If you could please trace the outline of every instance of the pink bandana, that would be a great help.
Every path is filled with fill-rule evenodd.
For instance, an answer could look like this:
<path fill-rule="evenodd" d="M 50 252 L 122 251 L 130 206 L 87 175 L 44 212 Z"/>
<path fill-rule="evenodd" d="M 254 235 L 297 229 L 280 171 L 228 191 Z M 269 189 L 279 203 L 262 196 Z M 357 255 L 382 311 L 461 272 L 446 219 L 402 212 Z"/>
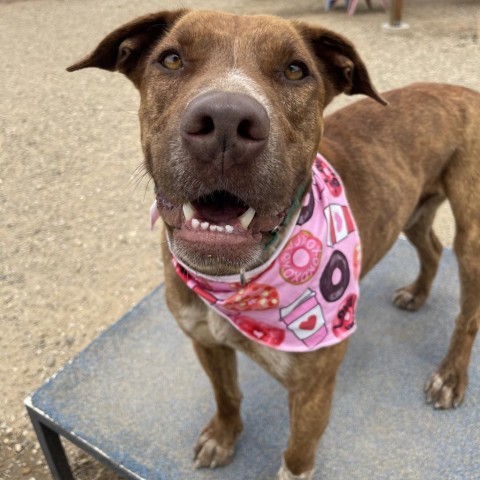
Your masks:
<path fill-rule="evenodd" d="M 270 259 L 264 265 L 243 274 L 244 286 L 240 281 L 240 275 L 208 276 L 193 271 L 174 256 L 173 263 L 180 278 L 211 308 L 227 320 L 244 335 L 256 342 L 282 351 L 299 352 L 310 351 L 337 344 L 356 330 L 355 311 L 359 293 L 358 281 L 361 263 L 361 246 L 355 223 L 347 201 L 342 183 L 334 170 L 319 153 L 314 164 L 312 186 L 303 199 L 302 207 L 292 228 Z M 159 217 L 156 208 L 152 206 L 152 219 Z"/>

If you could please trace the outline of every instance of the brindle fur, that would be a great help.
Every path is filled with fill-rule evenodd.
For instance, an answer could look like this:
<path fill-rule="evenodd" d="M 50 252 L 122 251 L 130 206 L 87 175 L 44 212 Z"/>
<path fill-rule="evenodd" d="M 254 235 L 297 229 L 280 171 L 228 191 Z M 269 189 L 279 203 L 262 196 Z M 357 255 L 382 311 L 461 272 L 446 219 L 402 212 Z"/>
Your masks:
<path fill-rule="evenodd" d="M 157 13 L 133 21 L 108 35 L 91 54 L 68 70 L 95 67 L 126 73 L 141 93 L 140 117 L 142 142 L 148 172 L 174 205 L 188 200 L 193 188 L 200 192 L 219 187 L 241 190 L 258 212 L 269 214 L 289 205 L 299 185 L 309 177 L 312 160 L 318 148 L 341 174 L 363 243 L 362 276 L 382 258 L 403 230 L 418 252 L 421 270 L 415 282 L 394 292 L 394 305 L 412 311 L 426 302 L 443 248 L 431 227 L 437 207 L 448 198 L 456 220 L 455 250 L 459 265 L 461 289 L 460 311 L 447 355 L 426 385 L 426 400 L 442 410 L 458 406 L 464 398 L 469 360 L 480 319 L 480 95 L 466 88 L 434 84 L 419 84 L 383 94 L 390 106 L 386 107 L 370 81 L 366 68 L 350 41 L 326 29 L 272 17 L 242 17 L 216 12 L 178 11 Z M 288 389 L 291 431 L 278 479 L 312 478 L 317 444 L 327 424 L 337 371 L 347 349 L 347 341 L 330 348 L 299 354 L 278 352 L 250 341 L 205 306 L 180 280 L 172 268 L 170 251 L 162 241 L 167 303 L 182 329 L 193 339 L 194 349 L 213 386 L 218 409 L 195 445 L 196 465 L 210 468 L 228 463 L 233 456 L 235 441 L 242 429 L 240 406 L 242 396 L 237 381 L 235 349 L 242 351 L 255 360 Z M 230 164 L 228 175 L 220 183 L 217 162 L 201 166 L 184 151 L 177 137 L 181 114 L 192 99 L 211 88 L 251 94 L 265 105 L 271 120 L 271 142 L 259 162 L 237 168 Z M 162 75 L 155 64 L 162 50 L 179 47 L 190 60 L 189 75 Z M 297 56 L 306 61 L 312 78 L 295 85 L 279 80 L 278 73 Z M 365 99 L 323 119 L 323 110 L 333 97 L 341 92 L 348 94 L 362 93 L 376 100 Z M 238 252 L 239 264 L 249 268 L 262 259 L 255 252 Z M 232 267 L 216 259 L 216 268 L 226 275 Z M 229 70 L 237 73 L 227 78 L 224 73 Z"/>

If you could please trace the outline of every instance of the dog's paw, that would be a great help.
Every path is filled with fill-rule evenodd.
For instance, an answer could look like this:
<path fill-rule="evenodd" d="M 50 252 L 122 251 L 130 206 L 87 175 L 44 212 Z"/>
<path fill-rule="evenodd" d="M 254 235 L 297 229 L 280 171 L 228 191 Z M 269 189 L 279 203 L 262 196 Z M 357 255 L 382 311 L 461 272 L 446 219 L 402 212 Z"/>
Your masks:
<path fill-rule="evenodd" d="M 213 468 L 225 465 L 231 462 L 234 454 L 235 442 L 238 435 L 242 429 L 241 420 L 231 425 L 226 425 L 214 417 L 207 427 L 203 431 L 199 437 L 194 448 L 194 462 L 196 468 Z"/>
<path fill-rule="evenodd" d="M 234 452 L 234 445 L 221 445 L 216 438 L 212 437 L 209 433 L 204 433 L 199 438 L 195 447 L 195 467 L 198 468 L 204 467 L 205 468 L 213 468 L 227 464 L 231 462 Z"/>
<path fill-rule="evenodd" d="M 463 402 L 467 381 L 467 374 L 461 374 L 454 368 L 443 368 L 432 374 L 425 385 L 426 403 L 433 404 L 434 409 L 449 409 L 458 407 Z"/>
<path fill-rule="evenodd" d="M 415 311 L 419 309 L 426 301 L 427 295 L 415 291 L 415 290 L 412 286 L 408 286 L 397 289 L 394 293 L 392 297 L 393 304 L 398 308 L 410 311 Z"/>
<path fill-rule="evenodd" d="M 293 474 L 289 469 L 286 464 L 284 458 L 282 458 L 282 465 L 280 469 L 277 474 L 276 480 L 309 480 L 313 479 L 314 470 L 298 475 Z"/>

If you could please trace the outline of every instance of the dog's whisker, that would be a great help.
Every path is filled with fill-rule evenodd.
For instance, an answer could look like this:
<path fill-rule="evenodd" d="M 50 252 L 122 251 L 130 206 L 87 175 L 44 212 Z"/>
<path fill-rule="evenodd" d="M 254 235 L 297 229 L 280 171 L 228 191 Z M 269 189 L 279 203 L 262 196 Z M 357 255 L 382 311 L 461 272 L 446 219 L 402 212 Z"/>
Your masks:
<path fill-rule="evenodd" d="M 144 174 L 143 174 L 131 182 L 130 183 L 131 186 L 133 190 L 134 191 L 138 190 L 137 189 L 142 183 L 146 175 Z"/>
<path fill-rule="evenodd" d="M 149 176 L 149 174 L 145 167 L 144 163 L 140 163 L 134 170 L 130 178 L 130 185 L 132 185 L 134 191 L 135 191 L 142 182 L 146 176 Z M 151 177 L 150 177 L 147 183 L 146 189 L 147 188 L 151 179 Z"/>
<path fill-rule="evenodd" d="M 133 111 L 126 110 L 122 108 L 117 108 L 116 107 L 115 112 L 119 112 L 132 116 L 138 117 L 138 111 L 133 110 Z"/>
<path fill-rule="evenodd" d="M 147 196 L 147 192 L 150 182 L 152 181 L 152 177 L 149 177 L 149 178 L 145 187 L 143 200 L 145 200 L 146 194 Z"/>

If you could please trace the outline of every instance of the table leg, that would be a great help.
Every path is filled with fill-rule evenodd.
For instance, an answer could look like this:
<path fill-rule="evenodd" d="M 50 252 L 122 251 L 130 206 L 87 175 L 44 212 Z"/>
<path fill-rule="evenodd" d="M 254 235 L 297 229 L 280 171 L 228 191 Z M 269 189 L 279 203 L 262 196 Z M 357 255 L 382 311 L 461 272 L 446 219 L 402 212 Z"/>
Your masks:
<path fill-rule="evenodd" d="M 27 407 L 28 412 L 36 433 L 39 442 L 54 480 L 74 480 L 65 452 L 58 433 L 42 423 L 41 418 L 36 412 Z"/>

